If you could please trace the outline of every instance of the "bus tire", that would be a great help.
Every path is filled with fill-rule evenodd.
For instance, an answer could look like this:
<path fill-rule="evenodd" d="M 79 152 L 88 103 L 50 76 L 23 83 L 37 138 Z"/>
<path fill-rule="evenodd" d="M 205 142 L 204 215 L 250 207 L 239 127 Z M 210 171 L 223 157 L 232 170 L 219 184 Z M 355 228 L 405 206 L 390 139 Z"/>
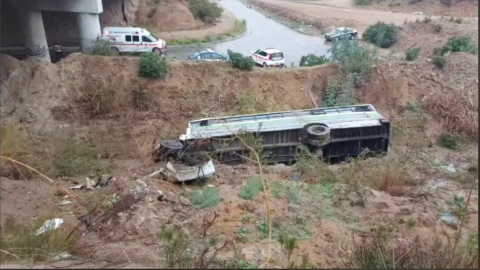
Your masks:
<path fill-rule="evenodd" d="M 154 161 L 166 160 L 170 157 L 178 157 L 183 150 L 184 146 L 183 145 L 180 141 L 176 140 L 163 140 L 155 147 L 153 157 L 154 155 Z"/>
<path fill-rule="evenodd" d="M 315 140 L 319 140 L 323 141 L 324 140 L 328 140 L 330 137 L 330 129 L 326 126 L 321 124 L 313 123 L 314 124 L 309 124 L 304 127 L 304 132 L 307 138 Z"/>

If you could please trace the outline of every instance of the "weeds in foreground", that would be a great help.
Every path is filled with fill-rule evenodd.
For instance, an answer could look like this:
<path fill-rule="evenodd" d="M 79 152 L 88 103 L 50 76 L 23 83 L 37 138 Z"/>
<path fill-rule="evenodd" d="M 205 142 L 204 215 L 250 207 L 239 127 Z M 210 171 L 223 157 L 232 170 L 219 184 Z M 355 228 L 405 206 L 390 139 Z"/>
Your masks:
<path fill-rule="evenodd" d="M 110 113 L 113 109 L 115 101 L 115 92 L 108 82 L 99 78 L 92 78 L 86 82 L 81 89 L 81 94 L 77 101 L 81 109 L 89 118 L 100 117 Z"/>
<path fill-rule="evenodd" d="M 248 241 L 248 237 L 249 231 L 248 229 L 244 227 L 241 227 L 237 229 L 235 233 L 235 239 L 240 242 L 246 242 Z"/>
<path fill-rule="evenodd" d="M 427 111 L 442 121 L 447 130 L 452 133 L 457 133 L 464 136 L 469 139 L 478 140 L 478 93 L 477 88 L 472 85 L 465 85 L 462 87 L 457 87 L 449 90 L 444 93 L 432 95 L 426 100 L 425 107 Z"/>
<path fill-rule="evenodd" d="M 250 200 L 257 194 L 262 191 L 263 191 L 263 187 L 262 182 L 260 179 L 254 178 L 253 179 L 249 179 L 247 180 L 245 185 L 242 186 L 239 193 L 239 197 L 245 200 Z"/>
<path fill-rule="evenodd" d="M 408 48 L 406 52 L 406 60 L 408 61 L 412 61 L 417 59 L 419 55 L 420 49 L 421 48 Z"/>
<path fill-rule="evenodd" d="M 353 251 L 344 267 L 359 269 L 476 269 L 478 266 L 478 254 L 471 249 L 463 254 L 455 253 L 452 246 L 443 243 L 437 239 L 435 243 L 425 244 L 421 243 L 418 237 L 414 243 L 407 246 L 399 247 L 389 246 L 389 239 L 382 241 L 377 234 L 373 239 L 355 241 Z"/>
<path fill-rule="evenodd" d="M 249 56 L 244 56 L 243 54 L 229 50 L 228 49 L 227 53 L 231 61 L 233 67 L 240 70 L 244 70 L 249 71 L 253 70 L 254 63 L 253 59 Z"/>
<path fill-rule="evenodd" d="M 210 234 L 208 232 L 218 216 L 215 211 L 212 218 L 208 221 L 208 214 L 204 215 L 202 226 L 203 232 L 199 239 L 193 239 L 184 234 L 181 230 L 170 228 L 172 227 L 162 227 L 158 235 L 161 243 L 161 247 L 162 251 L 161 256 L 161 264 L 169 268 L 198 269 L 216 268 L 220 262 L 216 258 L 218 252 L 222 250 L 232 243 L 226 239 L 223 244 L 219 245 L 218 236 L 215 234 Z"/>
<path fill-rule="evenodd" d="M 139 72 L 139 76 L 146 78 L 160 79 L 164 79 L 167 75 L 168 71 L 168 64 L 166 58 L 155 52 L 149 52 L 141 55 L 140 60 Z"/>
<path fill-rule="evenodd" d="M 142 87 L 138 87 L 132 91 L 132 102 L 134 106 L 135 109 L 141 111 L 145 111 L 149 109 L 149 104 L 150 100 L 148 96 L 148 92 L 143 88 Z"/>
<path fill-rule="evenodd" d="M 97 37 L 93 42 L 92 40 L 90 50 L 91 48 L 91 54 L 94 55 L 111 56 L 115 54 L 115 52 L 112 48 L 113 43 L 109 40 L 101 37 Z"/>
<path fill-rule="evenodd" d="M 190 194 L 190 201 L 192 204 L 201 208 L 206 208 L 215 206 L 219 203 L 221 199 L 219 195 L 219 188 L 217 187 L 206 187 L 202 190 L 198 191 L 192 191 Z"/>
<path fill-rule="evenodd" d="M 3 263 L 14 260 L 23 260 L 27 259 L 35 262 L 48 260 L 53 258 L 62 252 L 68 251 L 73 245 L 77 239 L 75 234 L 73 234 L 63 225 L 58 229 L 49 231 L 39 235 L 36 235 L 37 230 L 43 225 L 44 222 L 50 218 L 41 218 L 36 221 L 34 225 L 19 224 L 15 224 L 12 219 L 7 219 L 1 228 L 0 247 L 2 251 L 1 262 Z"/>
<path fill-rule="evenodd" d="M 442 133 L 439 138 L 439 143 L 442 147 L 454 150 L 456 150 L 460 149 L 464 147 L 466 143 L 465 139 L 460 135 L 455 133 Z"/>

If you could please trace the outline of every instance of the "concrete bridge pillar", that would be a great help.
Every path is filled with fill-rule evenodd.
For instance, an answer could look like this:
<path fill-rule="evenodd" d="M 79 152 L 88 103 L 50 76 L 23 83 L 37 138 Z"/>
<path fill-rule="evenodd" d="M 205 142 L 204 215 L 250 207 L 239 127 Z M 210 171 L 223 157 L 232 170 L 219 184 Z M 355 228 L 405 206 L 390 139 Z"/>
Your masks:
<path fill-rule="evenodd" d="M 77 13 L 77 22 L 79 31 L 80 39 L 80 47 L 82 53 L 87 54 L 91 52 L 92 41 L 96 40 L 97 37 L 101 35 L 101 30 L 99 16 L 98 14 L 82 13 Z"/>
<path fill-rule="evenodd" d="M 49 52 L 45 30 L 43 22 L 42 15 L 41 11 L 31 10 L 24 10 L 23 18 L 24 38 L 24 46 L 28 57 L 34 57 L 39 58 L 43 60 L 51 61 Z"/>

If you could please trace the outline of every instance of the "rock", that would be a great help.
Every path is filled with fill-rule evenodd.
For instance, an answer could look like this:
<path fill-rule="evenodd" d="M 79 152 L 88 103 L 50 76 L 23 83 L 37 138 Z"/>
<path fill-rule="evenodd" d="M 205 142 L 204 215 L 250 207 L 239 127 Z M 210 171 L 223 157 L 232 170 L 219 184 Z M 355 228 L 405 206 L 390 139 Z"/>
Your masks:
<path fill-rule="evenodd" d="M 449 164 L 448 166 L 440 166 L 440 168 L 452 173 L 455 173 L 456 171 L 456 170 L 453 164 Z"/>
<path fill-rule="evenodd" d="M 288 172 L 291 172 L 292 168 L 283 164 L 277 164 L 273 165 L 264 167 L 264 169 L 265 173 L 272 174 L 276 174 Z"/>
<path fill-rule="evenodd" d="M 399 213 L 402 215 L 411 215 L 413 213 L 412 209 L 408 208 L 402 208 Z"/>
<path fill-rule="evenodd" d="M 387 203 L 383 202 L 379 202 L 375 204 L 375 207 L 378 209 L 385 209 L 389 208 L 389 205 Z"/>
<path fill-rule="evenodd" d="M 189 200 L 181 196 L 179 198 L 180 203 L 185 206 L 191 206 L 191 204 Z"/>
<path fill-rule="evenodd" d="M 158 201 L 162 201 L 164 197 L 164 195 L 162 191 L 161 190 L 157 190 L 158 194 L 157 199 Z"/>

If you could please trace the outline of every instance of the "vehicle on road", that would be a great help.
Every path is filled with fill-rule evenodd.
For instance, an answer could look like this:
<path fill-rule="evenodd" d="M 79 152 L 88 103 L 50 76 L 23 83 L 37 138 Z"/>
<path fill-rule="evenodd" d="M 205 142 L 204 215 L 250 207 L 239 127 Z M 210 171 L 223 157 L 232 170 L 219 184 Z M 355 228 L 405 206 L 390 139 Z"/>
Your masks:
<path fill-rule="evenodd" d="M 279 50 L 272 48 L 261 48 L 254 52 L 251 52 L 251 56 L 254 62 L 258 65 L 265 67 L 285 67 L 284 57 L 283 53 Z"/>
<path fill-rule="evenodd" d="M 350 28 L 345 27 L 342 27 L 334 29 L 325 35 L 325 39 L 328 41 L 335 41 L 344 38 L 352 39 L 356 37 L 357 37 L 358 33 L 357 30 Z"/>
<path fill-rule="evenodd" d="M 152 52 L 163 53 L 167 48 L 166 42 L 163 40 L 156 37 L 144 28 L 134 27 L 105 27 L 103 30 L 102 36 L 112 42 L 112 48 L 115 52 L 120 53 L 126 52 L 130 53 L 139 52 Z"/>
<path fill-rule="evenodd" d="M 204 50 L 197 52 L 189 56 L 188 57 L 189 60 L 197 60 L 210 61 L 214 61 L 229 62 L 230 61 L 229 57 L 220 53 L 214 51 L 208 48 Z"/>
<path fill-rule="evenodd" d="M 158 161 L 173 157 L 180 159 L 185 156 L 192 157 L 216 157 L 222 162 L 228 164 L 236 164 L 246 162 L 248 158 L 248 149 L 240 138 L 244 136 L 250 136 L 261 145 L 262 150 L 268 155 L 268 162 L 293 164 L 301 150 L 306 148 L 317 158 L 327 160 L 343 159 L 351 157 L 356 157 L 366 150 L 371 154 L 387 153 L 389 143 L 390 125 L 389 121 L 376 111 L 372 104 L 361 105 L 311 109 L 214 118 L 208 118 L 190 121 L 185 134 L 180 136 L 178 140 L 164 140 L 157 144 L 154 153 L 154 159 Z"/>

